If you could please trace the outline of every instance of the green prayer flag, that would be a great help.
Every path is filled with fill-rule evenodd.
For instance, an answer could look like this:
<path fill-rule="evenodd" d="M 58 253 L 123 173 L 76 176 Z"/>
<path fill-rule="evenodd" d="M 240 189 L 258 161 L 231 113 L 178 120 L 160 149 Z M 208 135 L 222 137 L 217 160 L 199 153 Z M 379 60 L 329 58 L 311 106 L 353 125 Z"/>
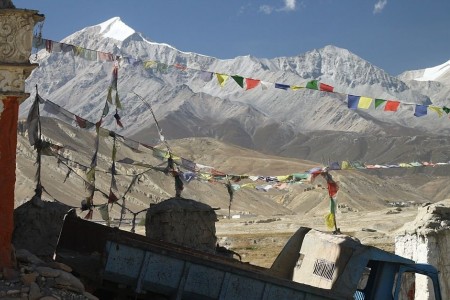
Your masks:
<path fill-rule="evenodd" d="M 118 93 L 116 91 L 115 104 L 118 109 L 122 109 L 122 107 L 121 103 L 119 99 Z"/>
<path fill-rule="evenodd" d="M 244 78 L 238 75 L 234 75 L 232 76 L 231 76 L 240 87 L 243 88 L 244 86 Z"/>
<path fill-rule="evenodd" d="M 108 90 L 107 99 L 108 102 L 112 104 L 112 86 L 110 86 Z"/>
<path fill-rule="evenodd" d="M 109 112 L 109 107 L 108 102 L 106 102 L 104 108 L 102 115 L 103 117 L 107 116 L 107 115 Z"/>
<path fill-rule="evenodd" d="M 313 81 L 309 81 L 306 85 L 307 90 L 308 89 L 311 89 L 318 90 L 318 81 L 316 80 L 311 80 Z"/>
<path fill-rule="evenodd" d="M 450 112 L 450 108 L 449 108 L 445 106 L 441 109 L 447 114 L 449 114 Z"/>
<path fill-rule="evenodd" d="M 375 109 L 382 104 L 386 102 L 386 100 L 380 99 L 375 99 Z"/>

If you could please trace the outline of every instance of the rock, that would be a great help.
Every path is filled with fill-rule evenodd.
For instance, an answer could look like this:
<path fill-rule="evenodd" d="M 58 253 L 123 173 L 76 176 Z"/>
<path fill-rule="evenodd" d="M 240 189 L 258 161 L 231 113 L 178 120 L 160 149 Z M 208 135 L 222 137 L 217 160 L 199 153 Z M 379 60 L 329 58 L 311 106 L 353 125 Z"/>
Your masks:
<path fill-rule="evenodd" d="M 32 273 L 26 274 L 22 274 L 21 281 L 24 285 L 28 286 L 32 283 L 35 282 L 37 277 L 38 277 L 38 273 L 34 272 Z"/>
<path fill-rule="evenodd" d="M 27 250 L 25 249 L 20 249 L 16 251 L 16 259 L 21 262 L 30 263 L 37 265 L 42 264 L 44 264 L 44 262 L 36 256 Z"/>
<path fill-rule="evenodd" d="M 51 268 L 56 269 L 62 270 L 66 272 L 71 273 L 73 269 L 65 264 L 58 262 L 53 261 L 48 263 L 47 262 L 47 266 Z"/>
<path fill-rule="evenodd" d="M 97 298 L 97 297 L 93 295 L 88 292 L 84 292 L 83 295 L 85 297 L 90 300 L 99 300 L 99 298 Z"/>
<path fill-rule="evenodd" d="M 34 282 L 30 284 L 29 299 L 30 300 L 36 300 L 38 299 L 42 296 L 41 293 L 39 286 Z"/>
<path fill-rule="evenodd" d="M 54 269 L 47 267 L 37 267 L 36 270 L 39 274 L 40 275 L 44 277 L 56 277 L 60 276 L 60 273 L 65 271 L 63 271 Z"/>
<path fill-rule="evenodd" d="M 60 271 L 60 276 L 56 278 L 55 279 L 56 286 L 57 285 L 63 286 L 68 288 L 72 287 L 74 289 L 70 289 L 81 293 L 85 292 L 85 289 L 83 283 L 76 277 L 70 273 L 68 273 L 64 271 Z"/>
<path fill-rule="evenodd" d="M 21 291 L 16 289 L 12 289 L 14 290 L 8 290 L 6 293 L 8 296 L 17 295 L 21 293 Z"/>

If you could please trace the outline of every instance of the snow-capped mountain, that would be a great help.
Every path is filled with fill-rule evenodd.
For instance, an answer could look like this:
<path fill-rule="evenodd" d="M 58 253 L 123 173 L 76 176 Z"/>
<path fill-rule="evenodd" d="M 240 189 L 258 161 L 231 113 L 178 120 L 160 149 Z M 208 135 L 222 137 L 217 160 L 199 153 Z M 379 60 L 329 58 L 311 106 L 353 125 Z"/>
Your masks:
<path fill-rule="evenodd" d="M 414 118 L 414 105 L 401 106 L 396 113 L 379 110 L 351 110 L 347 107 L 346 98 L 348 94 L 385 99 L 395 99 L 402 102 L 423 104 L 431 101 L 437 105 L 446 98 L 436 99 L 403 77 L 396 78 L 345 49 L 332 46 L 314 50 L 298 56 L 267 59 L 245 56 L 224 60 L 199 54 L 181 51 L 167 44 L 153 42 L 125 24 L 117 17 L 97 25 L 85 28 L 67 37 L 61 42 L 99 51 L 109 52 L 122 56 L 135 58 L 142 61 L 151 60 L 172 66 L 177 65 L 186 66 L 186 69 L 170 68 L 158 70 L 124 62 L 120 64 L 118 80 L 118 91 L 123 107 L 119 112 L 125 127 L 122 131 L 115 127 L 112 115 L 107 119 L 105 125 L 122 134 L 135 137 L 146 142 L 153 142 L 158 139 L 153 119 L 147 105 L 140 100 L 137 94 L 144 98 L 152 107 L 166 137 L 170 139 L 193 136 L 208 136 L 243 146 L 273 152 L 274 148 L 280 149 L 294 140 L 302 140 L 302 135 L 317 131 L 340 132 L 351 132 L 362 135 L 377 134 L 382 136 L 408 133 L 446 133 L 450 131 L 448 121 L 431 114 L 420 118 Z M 113 63 L 86 60 L 68 53 L 51 53 L 41 50 L 36 57 L 40 67 L 34 71 L 27 81 L 27 90 L 32 93 L 37 83 L 40 95 L 95 123 L 101 116 L 111 78 Z M 200 76 L 200 71 L 242 76 L 267 82 L 301 86 L 314 79 L 333 86 L 335 94 L 306 89 L 294 90 L 277 89 L 271 86 L 264 90 L 262 85 L 250 90 L 241 89 L 230 76 L 222 88 L 215 77 L 206 83 Z M 22 117 L 27 113 L 30 103 L 29 99 L 21 107 Z M 423 78 L 432 74 L 425 72 L 414 75 Z M 441 87 L 450 87 L 441 81 Z M 441 72 L 439 78 L 446 75 Z"/>

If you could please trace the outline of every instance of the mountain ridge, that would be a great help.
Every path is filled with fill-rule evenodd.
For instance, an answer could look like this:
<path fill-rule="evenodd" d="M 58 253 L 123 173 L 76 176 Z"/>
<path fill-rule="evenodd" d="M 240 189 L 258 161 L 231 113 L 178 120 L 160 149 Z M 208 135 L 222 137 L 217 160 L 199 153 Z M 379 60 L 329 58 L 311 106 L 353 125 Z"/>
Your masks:
<path fill-rule="evenodd" d="M 122 63 L 119 69 L 118 91 L 124 108 L 119 112 L 125 127 L 124 131 L 114 127 L 114 118 L 105 119 L 104 124 L 124 134 L 138 137 L 145 142 L 154 142 L 158 140 L 153 119 L 144 104 L 135 96 L 136 92 L 150 103 L 159 122 L 165 126 L 166 138 L 180 138 L 192 136 L 208 136 L 255 149 L 287 149 L 297 137 L 312 135 L 316 132 L 333 131 L 337 136 L 342 132 L 352 132 L 365 136 L 388 136 L 392 134 L 446 134 L 450 132 L 444 121 L 431 115 L 420 118 L 414 118 L 411 104 L 394 113 L 377 110 L 351 110 L 347 107 L 345 93 L 357 94 L 388 99 L 403 99 L 420 104 L 432 102 L 430 97 L 419 92 L 420 88 L 412 83 L 399 80 L 347 50 L 330 45 L 293 57 L 283 57 L 272 59 L 261 59 L 251 56 L 241 56 L 233 59 L 223 60 L 189 52 L 182 52 L 167 44 L 151 42 L 141 34 L 131 29 L 118 18 L 113 18 L 101 24 L 87 27 L 65 38 L 63 42 L 120 55 L 159 61 L 168 65 L 177 63 L 187 66 L 188 70 L 183 71 L 170 69 L 162 72 Z M 86 61 L 80 58 L 60 53 L 41 52 L 37 55 L 40 66 L 27 81 L 28 90 L 38 84 L 41 94 L 71 111 L 96 123 L 101 115 L 111 77 L 112 65 Z M 335 87 L 336 93 L 327 93 L 309 90 L 291 91 L 256 88 L 248 91 L 240 89 L 231 78 L 221 88 L 214 78 L 205 83 L 195 70 L 203 70 L 256 78 L 266 81 L 299 85 L 313 79 L 323 81 Z M 117 25 L 113 31 L 119 34 L 118 39 L 102 36 L 111 33 L 104 28 L 112 28 Z M 21 108 L 22 117 L 30 104 L 28 100 Z M 440 83 L 442 92 L 449 88 L 444 84 Z M 427 92 L 435 91 L 430 88 Z"/>

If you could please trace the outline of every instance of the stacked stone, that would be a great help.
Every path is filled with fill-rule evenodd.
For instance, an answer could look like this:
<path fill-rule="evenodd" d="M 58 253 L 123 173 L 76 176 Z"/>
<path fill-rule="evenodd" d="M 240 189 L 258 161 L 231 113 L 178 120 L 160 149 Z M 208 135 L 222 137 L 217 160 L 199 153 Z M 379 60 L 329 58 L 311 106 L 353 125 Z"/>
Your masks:
<path fill-rule="evenodd" d="M 85 287 L 81 281 L 71 273 L 71 268 L 63 263 L 53 262 L 46 263 L 27 250 L 17 250 L 16 257 L 19 269 L 4 269 L 3 273 L 0 273 L 0 299 L 49 300 L 62 299 L 83 300 L 87 299 L 94 300 L 98 298 L 85 291 Z"/>
<path fill-rule="evenodd" d="M 146 236 L 153 239 L 161 240 L 190 248 L 212 253 L 215 253 L 217 241 L 215 223 L 217 220 L 217 216 L 214 210 L 209 205 L 193 200 L 181 198 L 172 198 L 150 206 L 146 216 Z"/>

